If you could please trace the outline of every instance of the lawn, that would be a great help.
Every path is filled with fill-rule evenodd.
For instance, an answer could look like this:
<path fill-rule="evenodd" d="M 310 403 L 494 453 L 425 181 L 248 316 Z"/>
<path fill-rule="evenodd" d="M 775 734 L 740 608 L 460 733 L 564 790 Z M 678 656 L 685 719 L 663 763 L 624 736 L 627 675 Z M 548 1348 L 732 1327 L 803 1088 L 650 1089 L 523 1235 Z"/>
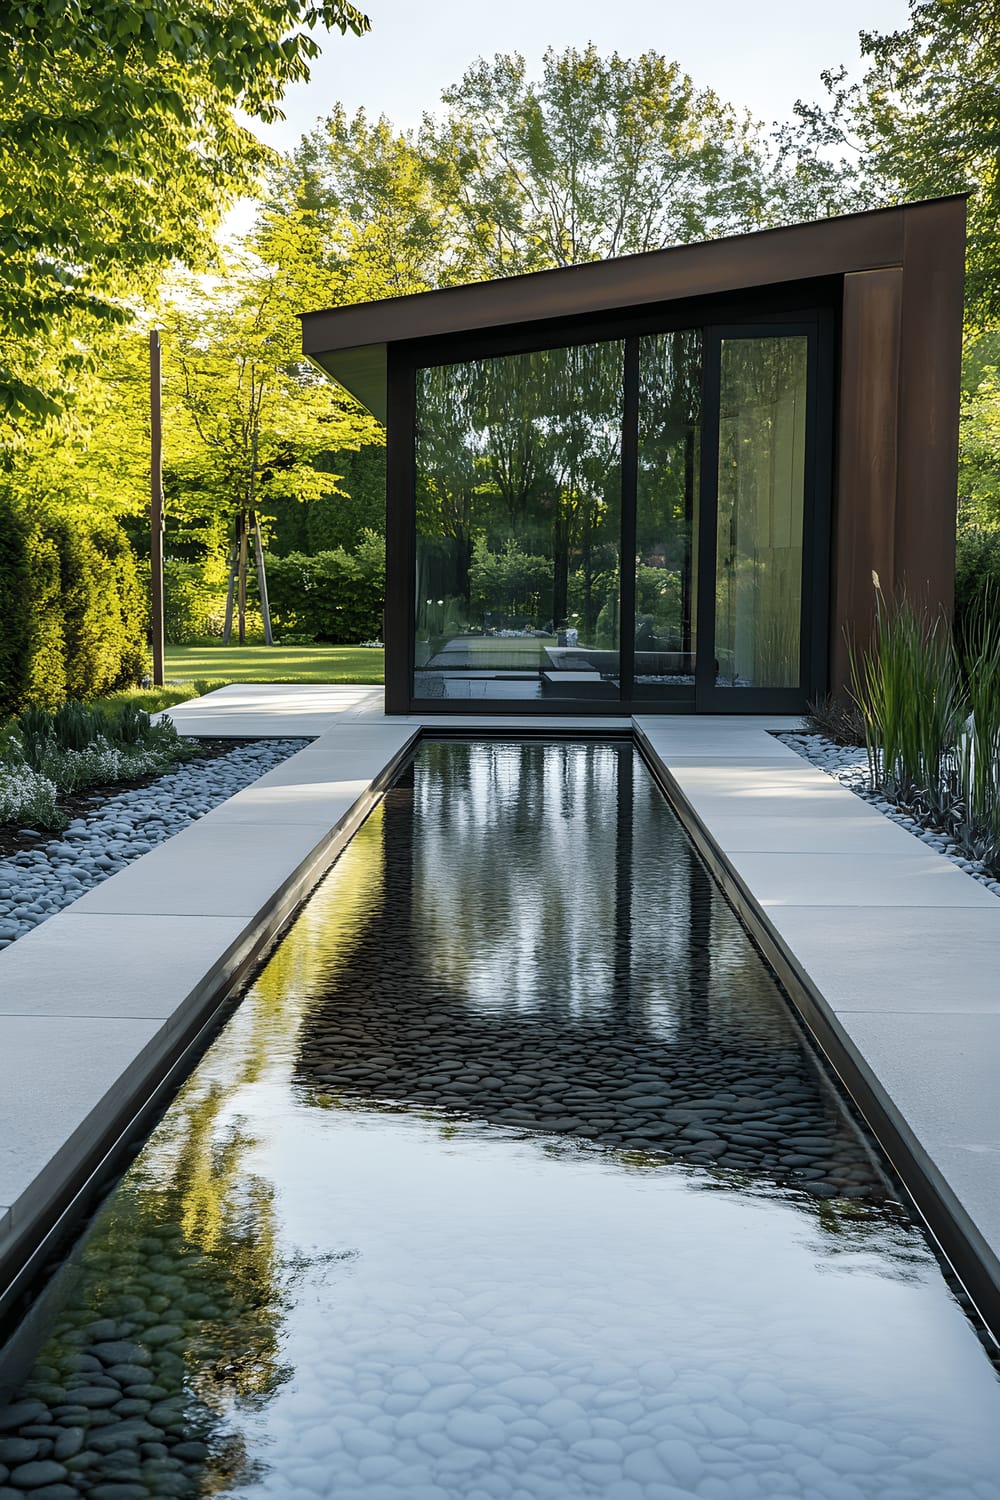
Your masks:
<path fill-rule="evenodd" d="M 384 680 L 384 651 L 375 648 L 324 646 L 166 646 L 164 677 L 167 682 L 210 679 L 216 682 L 257 682 L 357 684 L 381 684 Z"/>

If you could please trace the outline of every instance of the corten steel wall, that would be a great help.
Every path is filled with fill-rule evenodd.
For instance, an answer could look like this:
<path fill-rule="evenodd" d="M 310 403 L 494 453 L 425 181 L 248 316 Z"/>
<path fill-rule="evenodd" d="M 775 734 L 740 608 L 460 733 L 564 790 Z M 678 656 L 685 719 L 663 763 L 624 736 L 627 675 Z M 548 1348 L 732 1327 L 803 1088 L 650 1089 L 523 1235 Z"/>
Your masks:
<path fill-rule="evenodd" d="M 851 272 L 844 275 L 838 456 L 832 568 L 831 685 L 840 687 L 848 681 L 847 631 L 863 644 L 869 634 L 874 614 L 873 571 L 877 572 L 885 594 L 904 590 L 910 599 L 950 614 L 953 606 L 959 410 L 964 277 L 965 199 L 960 197 L 899 209 L 903 219 L 899 263 L 879 270 Z"/>
<path fill-rule="evenodd" d="M 606 328 L 616 313 L 626 320 L 641 311 L 676 314 L 682 302 L 703 298 L 691 318 L 711 322 L 710 298 L 751 299 L 764 288 L 788 290 L 823 277 L 842 285 L 830 574 L 829 683 L 836 691 L 848 682 L 847 633 L 863 645 L 874 615 L 873 570 L 887 593 L 904 588 L 910 598 L 950 612 L 952 608 L 966 201 L 959 196 L 646 254 L 304 315 L 303 350 L 379 415 L 385 417 L 387 348 L 454 336 L 494 335 L 505 329 L 527 334 L 536 324 L 551 332 L 563 318 L 574 339 L 584 336 L 589 318 Z M 400 393 L 389 396 L 390 524 L 412 500 L 412 456 Z M 409 702 L 409 631 L 399 626 L 387 642 L 387 708 L 404 712 Z M 413 582 L 400 574 L 389 578 L 389 591 L 406 595 L 407 610 Z"/>

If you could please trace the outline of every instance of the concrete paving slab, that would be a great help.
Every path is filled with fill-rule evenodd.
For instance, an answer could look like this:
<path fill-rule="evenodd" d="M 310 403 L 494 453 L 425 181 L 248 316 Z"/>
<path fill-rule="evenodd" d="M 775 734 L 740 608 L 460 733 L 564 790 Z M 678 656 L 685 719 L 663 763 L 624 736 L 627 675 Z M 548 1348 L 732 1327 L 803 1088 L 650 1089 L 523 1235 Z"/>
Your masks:
<path fill-rule="evenodd" d="M 968 1149 L 990 1148 L 983 1153 L 987 1169 L 994 1165 L 993 1151 L 1000 1148 L 1000 1111 L 997 1106 L 997 1081 L 1000 1076 L 1000 1014 L 921 1014 L 908 1011 L 880 1013 L 842 1012 L 838 1020 L 928 1152 L 944 1146 Z"/>
<path fill-rule="evenodd" d="M 712 817 L 712 836 L 723 852 L 818 853 L 837 853 L 860 857 L 875 853 L 909 855 L 915 850 L 913 835 L 858 801 L 858 811 L 845 810 L 838 802 L 828 806 L 811 805 L 806 813 L 794 812 L 788 808 L 743 814 L 722 813 Z"/>
<path fill-rule="evenodd" d="M 281 684 L 270 683 L 248 684 L 232 684 L 196 699 L 189 700 L 166 711 L 180 733 L 194 736 L 267 738 L 276 737 L 319 736 L 345 717 L 380 710 L 383 700 L 383 688 L 369 685 Z"/>
<path fill-rule="evenodd" d="M 938 912 L 956 907 L 979 907 L 992 910 L 998 898 L 948 860 L 931 852 L 921 854 L 919 841 L 913 840 L 914 854 L 898 853 L 779 853 L 734 850 L 728 858 L 765 912 L 776 906 L 920 907 Z"/>
<path fill-rule="evenodd" d="M 4 953 L 0 994 L 0 1015 L 93 1018 L 135 1018 L 183 1023 L 187 1002 L 223 982 L 236 964 L 246 923 L 242 917 L 140 916 L 79 913 L 76 904 L 33 930 Z"/>
<path fill-rule="evenodd" d="M 330 825 L 321 820 L 304 824 L 281 824 L 274 818 L 248 825 L 235 820 L 224 824 L 208 815 L 73 902 L 73 911 L 156 915 L 223 916 L 255 917 L 267 904 L 271 897 L 324 842 Z M 225 826 L 225 839 L 219 837 L 221 826 Z"/>
<path fill-rule="evenodd" d="M 991 906 L 949 908 L 946 922 L 930 920 L 926 908 L 792 906 L 772 907 L 768 913 L 770 922 L 811 977 L 833 1012 L 857 1011 L 869 1014 L 916 1012 L 949 1016 L 955 1013 L 1000 1014 L 1000 900 Z M 897 1019 L 900 1031 L 909 1023 Z"/>
<path fill-rule="evenodd" d="M 0 1094 L 0 1201 L 12 1205 L 8 1212 L 11 1225 L 45 1204 L 56 1179 L 75 1168 L 85 1155 L 91 1138 L 107 1123 L 100 1105 L 110 1091 L 124 1091 L 140 1058 L 162 1028 L 160 1020 L 53 1016 L 0 1016 L 0 1054 L 4 1063 L 4 1086 Z"/>

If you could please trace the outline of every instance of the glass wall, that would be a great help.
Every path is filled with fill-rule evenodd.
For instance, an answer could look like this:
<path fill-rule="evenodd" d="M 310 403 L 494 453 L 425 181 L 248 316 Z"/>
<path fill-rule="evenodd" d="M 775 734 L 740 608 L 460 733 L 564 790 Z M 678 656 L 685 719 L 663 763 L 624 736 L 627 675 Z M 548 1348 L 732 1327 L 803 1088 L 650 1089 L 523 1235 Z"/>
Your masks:
<path fill-rule="evenodd" d="M 721 687 L 794 688 L 800 683 L 803 521 L 805 476 L 807 337 L 803 336 L 723 338 L 721 348 L 715 625 L 716 684 Z"/>
<path fill-rule="evenodd" d="M 696 661 L 696 628 L 701 412 L 702 331 L 684 330 L 643 337 L 639 342 L 639 430 L 636 532 L 634 696 L 661 697 L 672 688 L 693 686 Z"/>
<path fill-rule="evenodd" d="M 416 568 L 414 697 L 462 699 L 619 698 L 621 481 L 623 343 L 614 341 L 433 366 L 416 371 Z"/>

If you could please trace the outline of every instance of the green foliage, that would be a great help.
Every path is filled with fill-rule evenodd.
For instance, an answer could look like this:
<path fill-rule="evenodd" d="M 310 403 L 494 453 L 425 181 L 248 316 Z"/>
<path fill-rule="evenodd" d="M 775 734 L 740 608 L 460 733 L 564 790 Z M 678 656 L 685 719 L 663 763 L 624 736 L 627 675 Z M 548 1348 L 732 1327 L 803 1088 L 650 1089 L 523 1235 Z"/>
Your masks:
<path fill-rule="evenodd" d="M 970 625 L 968 646 L 959 659 L 943 621 L 918 614 L 904 602 L 890 609 L 879 593 L 876 637 L 871 648 L 860 661 L 852 656 L 853 691 L 864 722 L 872 785 L 883 789 L 923 825 L 945 831 L 961 849 L 995 876 L 1000 876 L 1000 620 L 995 609 Z"/>
<path fill-rule="evenodd" d="M 699 90 L 679 66 L 651 50 L 637 58 L 601 57 L 592 44 L 584 50 L 546 51 L 540 79 L 528 79 L 523 57 L 513 54 L 475 62 L 458 84 L 444 91 L 445 117 L 439 127 L 428 120 L 421 143 L 446 201 L 454 205 L 454 233 L 466 266 L 479 275 L 501 276 L 648 250 L 745 230 L 768 222 L 767 183 L 772 173 L 767 140 L 760 127 L 721 101 L 711 90 Z"/>
<path fill-rule="evenodd" d="M 695 84 L 678 66 L 652 50 L 636 58 L 602 57 L 591 47 L 546 52 L 540 78 L 528 78 L 524 58 L 514 53 L 475 62 L 456 85 L 444 91 L 441 117 L 426 116 L 418 132 L 399 132 L 384 118 L 371 123 L 362 111 L 350 121 L 339 105 L 273 178 L 268 222 L 292 226 L 306 259 L 322 270 L 324 305 L 337 305 L 685 243 L 782 221 L 787 209 L 776 156 L 764 128 Z"/>
<path fill-rule="evenodd" d="M 965 523 L 960 525 L 957 536 L 955 590 L 955 637 L 964 651 L 974 650 L 983 627 L 995 621 L 1000 611 L 1000 528 Z"/>
<path fill-rule="evenodd" d="M 9 0 L 0 11 L 0 414 L 18 423 L 57 416 L 64 405 L 63 387 L 89 360 L 88 346 L 52 336 L 100 322 L 126 322 L 126 297 L 172 260 L 189 264 L 209 253 L 222 212 L 239 192 L 251 190 L 270 153 L 233 111 L 268 120 L 280 118 L 278 103 L 287 84 L 304 80 L 320 47 L 311 30 L 335 26 L 361 33 L 368 20 L 343 0 L 46 0 Z"/>
<path fill-rule="evenodd" d="M 202 563 L 169 559 L 164 562 L 164 630 L 167 643 L 182 644 L 215 637 L 221 639 L 226 603 L 226 577 L 225 566 L 221 559 L 209 558 Z"/>
<path fill-rule="evenodd" d="M 384 605 L 384 544 L 381 538 L 369 532 L 354 555 L 341 548 L 313 555 L 295 553 L 283 558 L 268 558 L 267 567 L 273 617 L 279 630 L 305 634 L 318 641 L 348 644 L 381 637 Z"/>
<path fill-rule="evenodd" d="M 469 597 L 474 619 L 479 625 L 488 614 L 491 628 L 510 628 L 539 627 L 551 609 L 554 568 L 552 558 L 524 552 L 515 541 L 509 541 L 500 552 L 491 552 L 482 537 L 475 544 L 469 575 Z"/>
<path fill-rule="evenodd" d="M 385 447 L 369 443 L 356 451 L 345 450 L 316 456 L 315 464 L 321 474 L 330 473 L 334 479 L 337 490 L 318 499 L 299 502 L 277 499 L 269 504 L 270 524 L 269 555 L 285 556 L 292 552 L 315 553 L 342 547 L 349 552 L 359 544 L 365 531 L 385 533 Z"/>
<path fill-rule="evenodd" d="M 1000 526 L 1000 376 L 1000 334 L 995 332 L 967 340 L 963 368 L 959 455 L 959 511 L 962 521 L 992 527 Z"/>
<path fill-rule="evenodd" d="M 1000 322 L 1000 115 L 1000 32 L 993 0 L 911 0 L 908 26 L 887 34 L 861 32 L 861 51 L 868 64 L 860 82 L 849 83 L 843 69 L 823 74 L 828 96 L 825 105 L 798 105 L 799 129 L 785 133 L 785 140 L 804 170 L 841 187 L 841 202 L 853 198 L 856 208 L 970 191 L 967 272 L 967 316 L 970 326 L 983 330 Z"/>
<path fill-rule="evenodd" d="M 49 828 L 61 827 L 66 822 L 56 802 L 57 793 L 75 793 L 97 786 L 132 780 L 169 769 L 173 764 L 201 753 L 195 745 L 180 738 L 170 720 L 152 725 L 149 715 L 127 700 L 115 707 L 92 708 L 71 698 L 53 714 L 38 705 L 30 705 L 6 731 L 0 749 L 0 823 Z"/>
<path fill-rule="evenodd" d="M 0 659 L 0 714 L 11 714 L 29 702 L 56 708 L 69 693 L 86 698 L 137 681 L 145 669 L 145 609 L 134 559 L 124 536 L 112 520 L 82 513 L 71 516 L 40 507 L 31 514 L 0 485 L 0 617 L 4 622 Z"/>

